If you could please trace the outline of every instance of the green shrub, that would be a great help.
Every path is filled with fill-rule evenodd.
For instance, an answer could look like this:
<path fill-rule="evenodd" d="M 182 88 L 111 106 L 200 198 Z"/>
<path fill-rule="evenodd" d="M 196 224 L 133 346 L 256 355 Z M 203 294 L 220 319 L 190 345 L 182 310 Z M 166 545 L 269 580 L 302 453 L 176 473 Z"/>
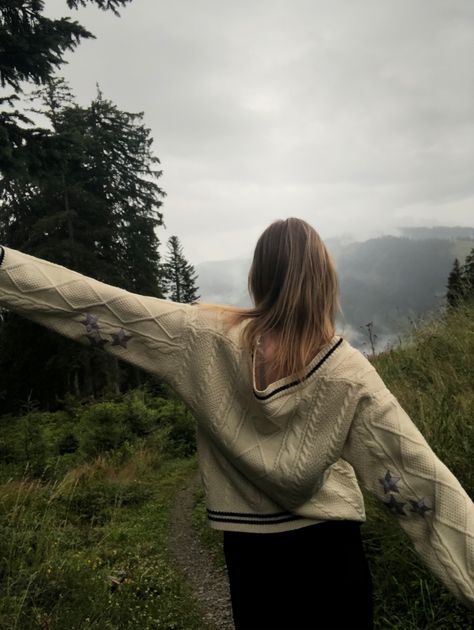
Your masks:
<path fill-rule="evenodd" d="M 46 464 L 47 450 L 43 435 L 41 424 L 42 413 L 34 411 L 30 411 L 19 419 L 18 428 L 18 443 L 21 460 L 27 463 L 27 477 L 40 477 L 43 473 Z"/>
<path fill-rule="evenodd" d="M 174 456 L 179 457 L 188 457 L 193 455 L 196 451 L 196 429 L 194 417 L 191 414 L 183 405 L 177 412 L 172 422 L 168 436 L 168 446 L 167 450 Z"/>
<path fill-rule="evenodd" d="M 194 418 L 189 410 L 183 402 L 176 398 L 168 400 L 158 399 L 151 403 L 157 406 L 157 411 L 159 419 L 159 424 L 166 432 L 164 446 L 167 453 L 174 457 L 187 457 L 193 455 L 196 451 L 195 426 L 195 422 Z"/>
<path fill-rule="evenodd" d="M 66 453 L 72 453 L 76 451 L 79 447 L 79 441 L 72 431 L 68 431 L 60 438 L 57 444 L 57 451 L 60 456 Z"/>
<path fill-rule="evenodd" d="M 47 458 L 45 467 L 43 472 L 42 479 L 50 481 L 58 481 L 63 478 L 66 473 L 74 467 L 79 465 L 83 462 L 84 458 L 78 450 L 74 451 L 76 452 L 66 453 L 62 455 L 54 455 Z"/>
<path fill-rule="evenodd" d="M 17 458 L 17 454 L 12 444 L 9 443 L 4 437 L 0 437 L 0 460 L 7 464 L 15 462 Z"/>
<path fill-rule="evenodd" d="M 153 409 L 148 406 L 146 402 L 146 393 L 139 390 L 132 390 L 123 396 L 124 418 L 128 428 L 128 433 L 138 436 L 144 436 L 150 433 L 156 425 L 159 420 L 159 414 Z"/>
<path fill-rule="evenodd" d="M 93 457 L 99 454 L 119 447 L 127 438 L 128 434 L 123 405 L 118 403 L 101 402 L 85 408 L 82 412 L 78 428 L 79 443 L 81 452 L 88 457 Z"/>

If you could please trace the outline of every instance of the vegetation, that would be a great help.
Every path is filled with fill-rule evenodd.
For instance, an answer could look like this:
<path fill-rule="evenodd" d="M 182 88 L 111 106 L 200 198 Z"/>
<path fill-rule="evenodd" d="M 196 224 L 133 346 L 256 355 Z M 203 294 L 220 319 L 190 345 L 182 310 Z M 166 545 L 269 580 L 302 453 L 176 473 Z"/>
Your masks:
<path fill-rule="evenodd" d="M 439 319 L 419 322 L 413 325 L 411 333 L 402 347 L 391 349 L 371 359 L 380 375 L 423 434 L 436 454 L 450 469 L 470 496 L 474 498 L 474 469 L 472 465 L 474 449 L 474 392 L 472 386 L 472 375 L 474 371 L 474 303 L 465 302 L 454 309 L 448 309 Z M 367 519 L 362 528 L 365 551 L 369 560 L 374 584 L 375 626 L 376 630 L 463 630 L 473 626 L 474 614 L 465 608 L 424 565 L 414 549 L 410 540 L 402 529 L 393 527 L 393 516 L 383 509 L 371 494 L 363 489 Z M 193 522 L 203 542 L 212 552 L 220 566 L 225 566 L 222 544 L 222 533 L 207 526 L 203 489 L 199 486 L 196 492 Z"/>
<path fill-rule="evenodd" d="M 39 127 L 31 128 L 32 122 L 23 112 L 16 110 L 9 110 L 24 92 L 24 85 L 43 85 L 53 78 L 54 71 L 65 63 L 65 52 L 74 50 L 82 39 L 95 38 L 93 34 L 76 21 L 72 21 L 68 18 L 54 19 L 47 18 L 43 13 L 45 2 L 41 0 L 21 0 L 17 2 L 1 2 L 0 7 L 0 26 L 2 33 L 2 62 L 0 66 L 0 83 L 2 88 L 8 87 L 13 89 L 14 93 L 0 98 L 0 171 L 7 174 L 28 176 L 32 175 L 38 162 L 42 141 L 47 134 L 47 130 Z M 93 4 L 105 11 L 110 10 L 119 17 L 118 7 L 126 5 L 131 0 L 67 0 L 67 6 L 71 9 L 77 9 L 88 4 Z"/>
<path fill-rule="evenodd" d="M 87 108 L 71 103 L 73 98 L 64 80 L 54 78 L 31 96 L 43 105 L 34 111 L 45 115 L 53 128 L 42 142 L 40 159 L 33 172 L 24 173 L 22 169 L 4 174 L 0 181 L 0 243 L 64 266 L 101 281 L 136 293 L 164 298 L 158 239 L 155 229 L 164 223 L 160 209 L 165 192 L 150 177 L 159 178 L 163 172 L 152 167 L 159 159 L 150 153 L 150 131 L 142 123 L 142 115 L 121 111 L 99 92 Z M 55 410 L 61 406 L 58 400 L 69 394 L 81 398 L 95 397 L 107 391 L 115 393 L 126 391 L 129 385 L 139 385 L 149 377 L 136 368 L 94 348 L 89 349 L 47 330 L 15 313 L 5 311 L 0 330 L 0 369 L 5 375 L 4 386 L 10 397 L 0 404 L 0 413 L 18 412 L 18 403 L 29 395 L 43 408 Z M 17 352 L 20 342 L 23 352 Z"/>
<path fill-rule="evenodd" d="M 195 463 L 195 424 L 190 413 L 165 383 L 97 349 L 83 347 L 5 309 L 0 309 L 0 606 L 1 628 L 124 628 L 203 628 L 201 617 L 189 596 L 189 588 L 175 571 L 167 551 L 168 511 L 177 487 Z M 94 35 L 70 18 L 50 19 L 43 15 L 44 1 L 23 0 L 0 4 L 0 22 L 4 52 L 0 73 L 1 85 L 15 92 L 0 98 L 0 243 L 133 292 L 164 298 L 167 270 L 161 265 L 156 228 L 163 225 L 162 203 L 166 193 L 155 182 L 163 173 L 154 166 L 161 161 L 152 154 L 150 130 L 143 125 L 143 113 L 124 112 L 98 92 L 88 107 L 79 106 L 65 80 L 53 73 L 65 63 L 64 54 Z M 70 10 L 92 4 L 119 17 L 118 8 L 126 6 L 131 0 L 66 0 Z M 194 300 L 192 266 L 184 259 L 180 270 L 185 280 L 180 301 Z M 46 127 L 38 126 L 18 107 L 25 106 L 46 120 Z M 37 86 L 26 97 L 24 87 Z"/>
<path fill-rule="evenodd" d="M 474 247 L 466 257 L 464 264 L 460 266 L 457 256 L 453 262 L 453 266 L 448 278 L 447 292 L 446 296 L 447 302 L 450 307 L 455 307 L 462 303 L 474 301 Z"/>
<path fill-rule="evenodd" d="M 162 207 L 166 192 L 154 181 L 161 177 L 160 160 L 153 153 L 151 132 L 143 123 L 144 112 L 123 112 L 97 89 L 97 95 L 88 106 L 79 106 L 65 80 L 53 73 L 65 63 L 64 55 L 93 34 L 71 18 L 51 19 L 43 15 L 44 1 L 23 0 L 15 3 L 0 3 L 0 22 L 4 52 L 0 69 L 0 83 L 15 92 L 0 99 L 0 243 L 58 264 L 111 285 L 139 294 L 163 298 L 169 287 L 166 265 L 162 265 L 156 229 L 164 225 Z M 88 402 L 106 394 L 119 394 L 149 381 L 158 391 L 162 384 L 143 371 L 95 348 L 84 347 L 5 309 L 0 309 L 0 370 L 2 377 L 0 396 L 0 414 L 20 414 L 22 401 L 28 400 L 42 410 L 58 411 L 67 395 Z M 182 257 L 179 246 L 179 302 L 195 300 L 193 267 Z M 131 0 L 66 0 L 64 8 L 77 9 L 90 4 L 120 17 L 118 9 L 129 4 Z M 27 114 L 31 110 L 45 120 L 45 126 L 35 126 Z M 36 88 L 27 95 L 24 89 L 31 86 Z"/>
<path fill-rule="evenodd" d="M 197 293 L 197 288 L 195 283 L 196 277 L 196 273 L 193 266 L 186 260 L 183 253 L 183 249 L 177 236 L 173 235 L 168 240 L 168 254 L 165 262 L 162 267 L 165 285 L 167 294 L 170 300 L 177 302 L 188 303 L 196 302 L 200 297 Z"/>
<path fill-rule="evenodd" d="M 3 457 L 0 475 L 0 628 L 112 628 L 203 629 L 202 613 L 192 598 L 188 584 L 176 570 L 169 554 L 168 531 L 170 510 L 177 489 L 196 468 L 194 420 L 181 402 L 150 397 L 145 389 L 128 392 L 121 401 L 105 400 L 85 407 L 71 405 L 64 411 L 53 413 L 31 411 L 2 425 L 0 439 Z"/>

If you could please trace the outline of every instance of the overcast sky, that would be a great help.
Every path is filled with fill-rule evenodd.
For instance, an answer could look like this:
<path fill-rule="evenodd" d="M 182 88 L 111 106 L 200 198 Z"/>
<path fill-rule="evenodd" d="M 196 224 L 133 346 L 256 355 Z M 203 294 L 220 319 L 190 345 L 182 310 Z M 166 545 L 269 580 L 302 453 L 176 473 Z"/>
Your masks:
<path fill-rule="evenodd" d="M 474 3 L 470 0 L 326 0 L 135 0 L 120 11 L 122 17 L 91 7 L 69 12 L 65 0 L 46 0 L 45 16 L 53 17 L 70 16 L 96 35 L 65 55 L 69 63 L 57 72 L 67 79 L 80 105 L 88 105 L 95 96 L 97 81 L 105 97 L 125 111 L 144 112 L 144 124 L 151 129 L 154 153 L 161 161 L 164 174 L 157 182 L 167 193 L 162 209 L 166 226 L 157 230 L 163 254 L 168 237 L 176 233 L 183 245 L 185 256 L 193 265 L 207 260 L 251 257 L 258 236 L 272 220 L 296 215 L 310 222 L 324 238 L 349 234 L 358 239 L 396 232 L 396 226 L 474 225 Z"/>

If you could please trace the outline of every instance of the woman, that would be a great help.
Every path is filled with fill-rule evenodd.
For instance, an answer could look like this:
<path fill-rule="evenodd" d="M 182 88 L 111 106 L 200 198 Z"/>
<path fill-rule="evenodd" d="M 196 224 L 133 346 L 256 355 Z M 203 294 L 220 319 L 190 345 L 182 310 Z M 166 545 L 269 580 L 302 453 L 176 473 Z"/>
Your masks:
<path fill-rule="evenodd" d="M 233 613 L 236 628 L 373 628 L 372 578 L 362 543 L 359 520 L 347 519 L 321 521 L 295 529 L 288 522 L 285 530 L 263 536 L 258 532 L 224 530 L 224 552 L 228 571 Z M 284 221 L 275 221 L 266 229 L 257 242 L 249 275 L 248 290 L 256 306 L 249 310 L 242 309 L 231 319 L 232 325 L 250 317 L 251 321 L 244 330 L 243 340 L 248 350 L 256 349 L 254 364 L 254 391 L 261 394 L 288 374 L 304 378 L 305 367 L 316 354 L 334 338 L 336 309 L 340 308 L 337 277 L 333 261 L 315 230 L 305 221 L 291 218 Z"/>
<path fill-rule="evenodd" d="M 258 239 L 249 276 L 249 290 L 256 306 L 250 309 L 208 304 L 182 304 L 125 291 L 50 262 L 7 247 L 0 251 L 0 305 L 88 346 L 104 350 L 166 380 L 194 413 L 200 473 L 205 493 L 209 526 L 222 531 L 236 629 L 373 628 L 372 581 L 359 530 L 366 517 L 360 483 L 377 497 L 411 539 L 420 558 L 458 599 L 474 610 L 474 505 L 461 484 L 438 458 L 366 357 L 335 332 L 335 313 L 339 306 L 337 279 L 333 261 L 316 231 L 303 220 L 291 218 L 273 222 Z"/>

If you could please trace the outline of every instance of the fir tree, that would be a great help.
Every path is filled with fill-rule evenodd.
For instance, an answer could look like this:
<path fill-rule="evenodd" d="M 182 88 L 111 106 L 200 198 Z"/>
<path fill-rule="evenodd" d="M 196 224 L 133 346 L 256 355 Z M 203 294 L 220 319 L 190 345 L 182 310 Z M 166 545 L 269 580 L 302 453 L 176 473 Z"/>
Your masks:
<path fill-rule="evenodd" d="M 133 292 L 162 297 L 160 260 L 155 226 L 162 224 L 161 199 L 165 194 L 151 179 L 162 174 L 151 167 L 159 160 L 151 154 L 149 130 L 141 123 L 143 113 L 135 114 L 121 111 L 98 91 L 97 98 L 86 108 L 75 105 L 64 81 L 57 78 L 33 94 L 43 105 L 35 111 L 47 117 L 52 127 L 42 144 L 42 160 L 38 162 L 35 178 L 6 176 L 0 184 L 3 200 L 0 210 L 1 242 Z M 120 380 L 117 362 L 114 357 L 81 346 L 41 328 L 41 335 L 34 323 L 9 315 L 2 332 L 4 345 L 0 363 L 0 370 L 9 379 L 5 385 L 9 401 L 21 400 L 32 389 L 41 401 L 41 406 L 50 408 L 65 392 L 92 397 L 106 386 L 114 389 Z M 123 383 L 139 384 L 148 376 L 132 366 L 123 365 L 123 372 L 128 374 Z M 16 352 L 20 343 L 24 351 Z"/>
<path fill-rule="evenodd" d="M 464 264 L 461 269 L 462 276 L 464 284 L 464 298 L 466 301 L 470 301 L 474 300 L 474 248 L 472 248 L 470 252 L 466 257 Z"/>
<path fill-rule="evenodd" d="M 4 107 L 13 108 L 23 92 L 21 82 L 32 83 L 39 86 L 51 79 L 55 71 L 65 62 L 64 57 L 66 51 L 75 49 L 82 39 L 96 37 L 76 21 L 72 21 L 68 18 L 50 19 L 43 15 L 44 0 L 0 0 L 0 84 L 3 89 L 7 86 L 13 89 L 14 93 L 0 98 L 0 172 L 5 173 L 23 171 L 29 167 L 28 160 L 30 149 L 38 135 L 41 139 L 44 129 L 24 127 L 33 123 L 26 115 L 17 109 L 9 111 Z M 119 17 L 117 7 L 125 5 L 132 0 L 67 0 L 67 6 L 71 9 L 76 9 L 89 3 L 94 4 L 104 11 L 110 10 Z"/>
<path fill-rule="evenodd" d="M 69 18 L 51 19 L 43 15 L 45 2 L 41 0 L 0 0 L 1 53 L 0 76 L 1 87 L 9 85 L 17 92 L 22 92 L 20 81 L 32 82 L 38 85 L 46 82 L 65 61 L 63 57 L 67 50 L 74 50 L 83 38 L 95 38 L 95 36 L 76 21 L 71 22 Z M 90 2 L 105 11 L 110 9 L 116 16 L 120 16 L 117 7 L 126 5 L 132 0 L 67 0 L 68 9 L 76 9 Z"/>
<path fill-rule="evenodd" d="M 196 294 L 198 288 L 195 284 L 197 274 L 193 266 L 185 259 L 182 247 L 177 236 L 173 235 L 167 241 L 168 255 L 163 265 L 164 283 L 169 299 L 176 302 L 187 303 L 194 303 L 201 297 Z"/>
<path fill-rule="evenodd" d="M 448 277 L 448 281 L 446 298 L 449 306 L 455 307 L 464 300 L 465 292 L 465 283 L 458 258 L 455 258 L 452 269 Z"/>
<path fill-rule="evenodd" d="M 80 107 L 72 102 L 72 95 L 64 79 L 55 78 L 31 95 L 31 100 L 40 99 L 43 107 L 30 110 L 47 117 L 53 129 L 47 143 L 43 143 L 42 164 L 34 179 L 34 193 L 30 194 L 31 218 L 26 221 L 23 215 L 21 238 L 13 239 L 11 246 L 21 246 L 35 255 L 48 258 L 87 274 L 129 290 L 162 297 L 159 240 L 154 229 L 163 224 L 162 199 L 167 194 L 152 180 L 160 178 L 163 172 L 152 167 L 161 160 L 152 154 L 150 130 L 142 124 L 143 112 L 133 113 L 122 111 L 105 98 L 97 85 L 97 96 L 87 108 Z M 5 187 L 9 178 L 4 178 L 4 202 L 10 209 L 12 215 L 25 208 L 24 195 L 9 194 Z M 14 182 L 15 187 L 17 192 L 23 183 Z M 12 241 L 11 230 L 7 242 Z M 20 196 L 22 203 L 15 203 Z"/>
<path fill-rule="evenodd" d="M 121 111 L 108 100 L 104 99 L 98 86 L 98 94 L 90 109 L 92 155 L 98 176 L 95 187 L 95 195 L 103 199 L 105 204 L 112 209 L 111 222 L 108 226 L 107 238 L 112 242 L 106 242 L 100 251 L 103 257 L 112 247 L 121 263 L 122 279 L 120 285 L 128 290 L 163 298 L 159 244 L 156 228 L 163 225 L 163 215 L 160 209 L 167 194 L 156 182 L 162 175 L 162 170 L 153 166 L 160 163 L 160 159 L 152 154 L 151 148 L 153 141 L 150 129 L 143 125 L 144 112 L 133 113 Z"/>
<path fill-rule="evenodd" d="M 182 301 L 189 304 L 195 303 L 199 300 L 201 296 L 196 294 L 198 289 L 195 283 L 198 275 L 194 267 L 190 263 L 186 263 L 183 269 L 182 296 Z"/>

